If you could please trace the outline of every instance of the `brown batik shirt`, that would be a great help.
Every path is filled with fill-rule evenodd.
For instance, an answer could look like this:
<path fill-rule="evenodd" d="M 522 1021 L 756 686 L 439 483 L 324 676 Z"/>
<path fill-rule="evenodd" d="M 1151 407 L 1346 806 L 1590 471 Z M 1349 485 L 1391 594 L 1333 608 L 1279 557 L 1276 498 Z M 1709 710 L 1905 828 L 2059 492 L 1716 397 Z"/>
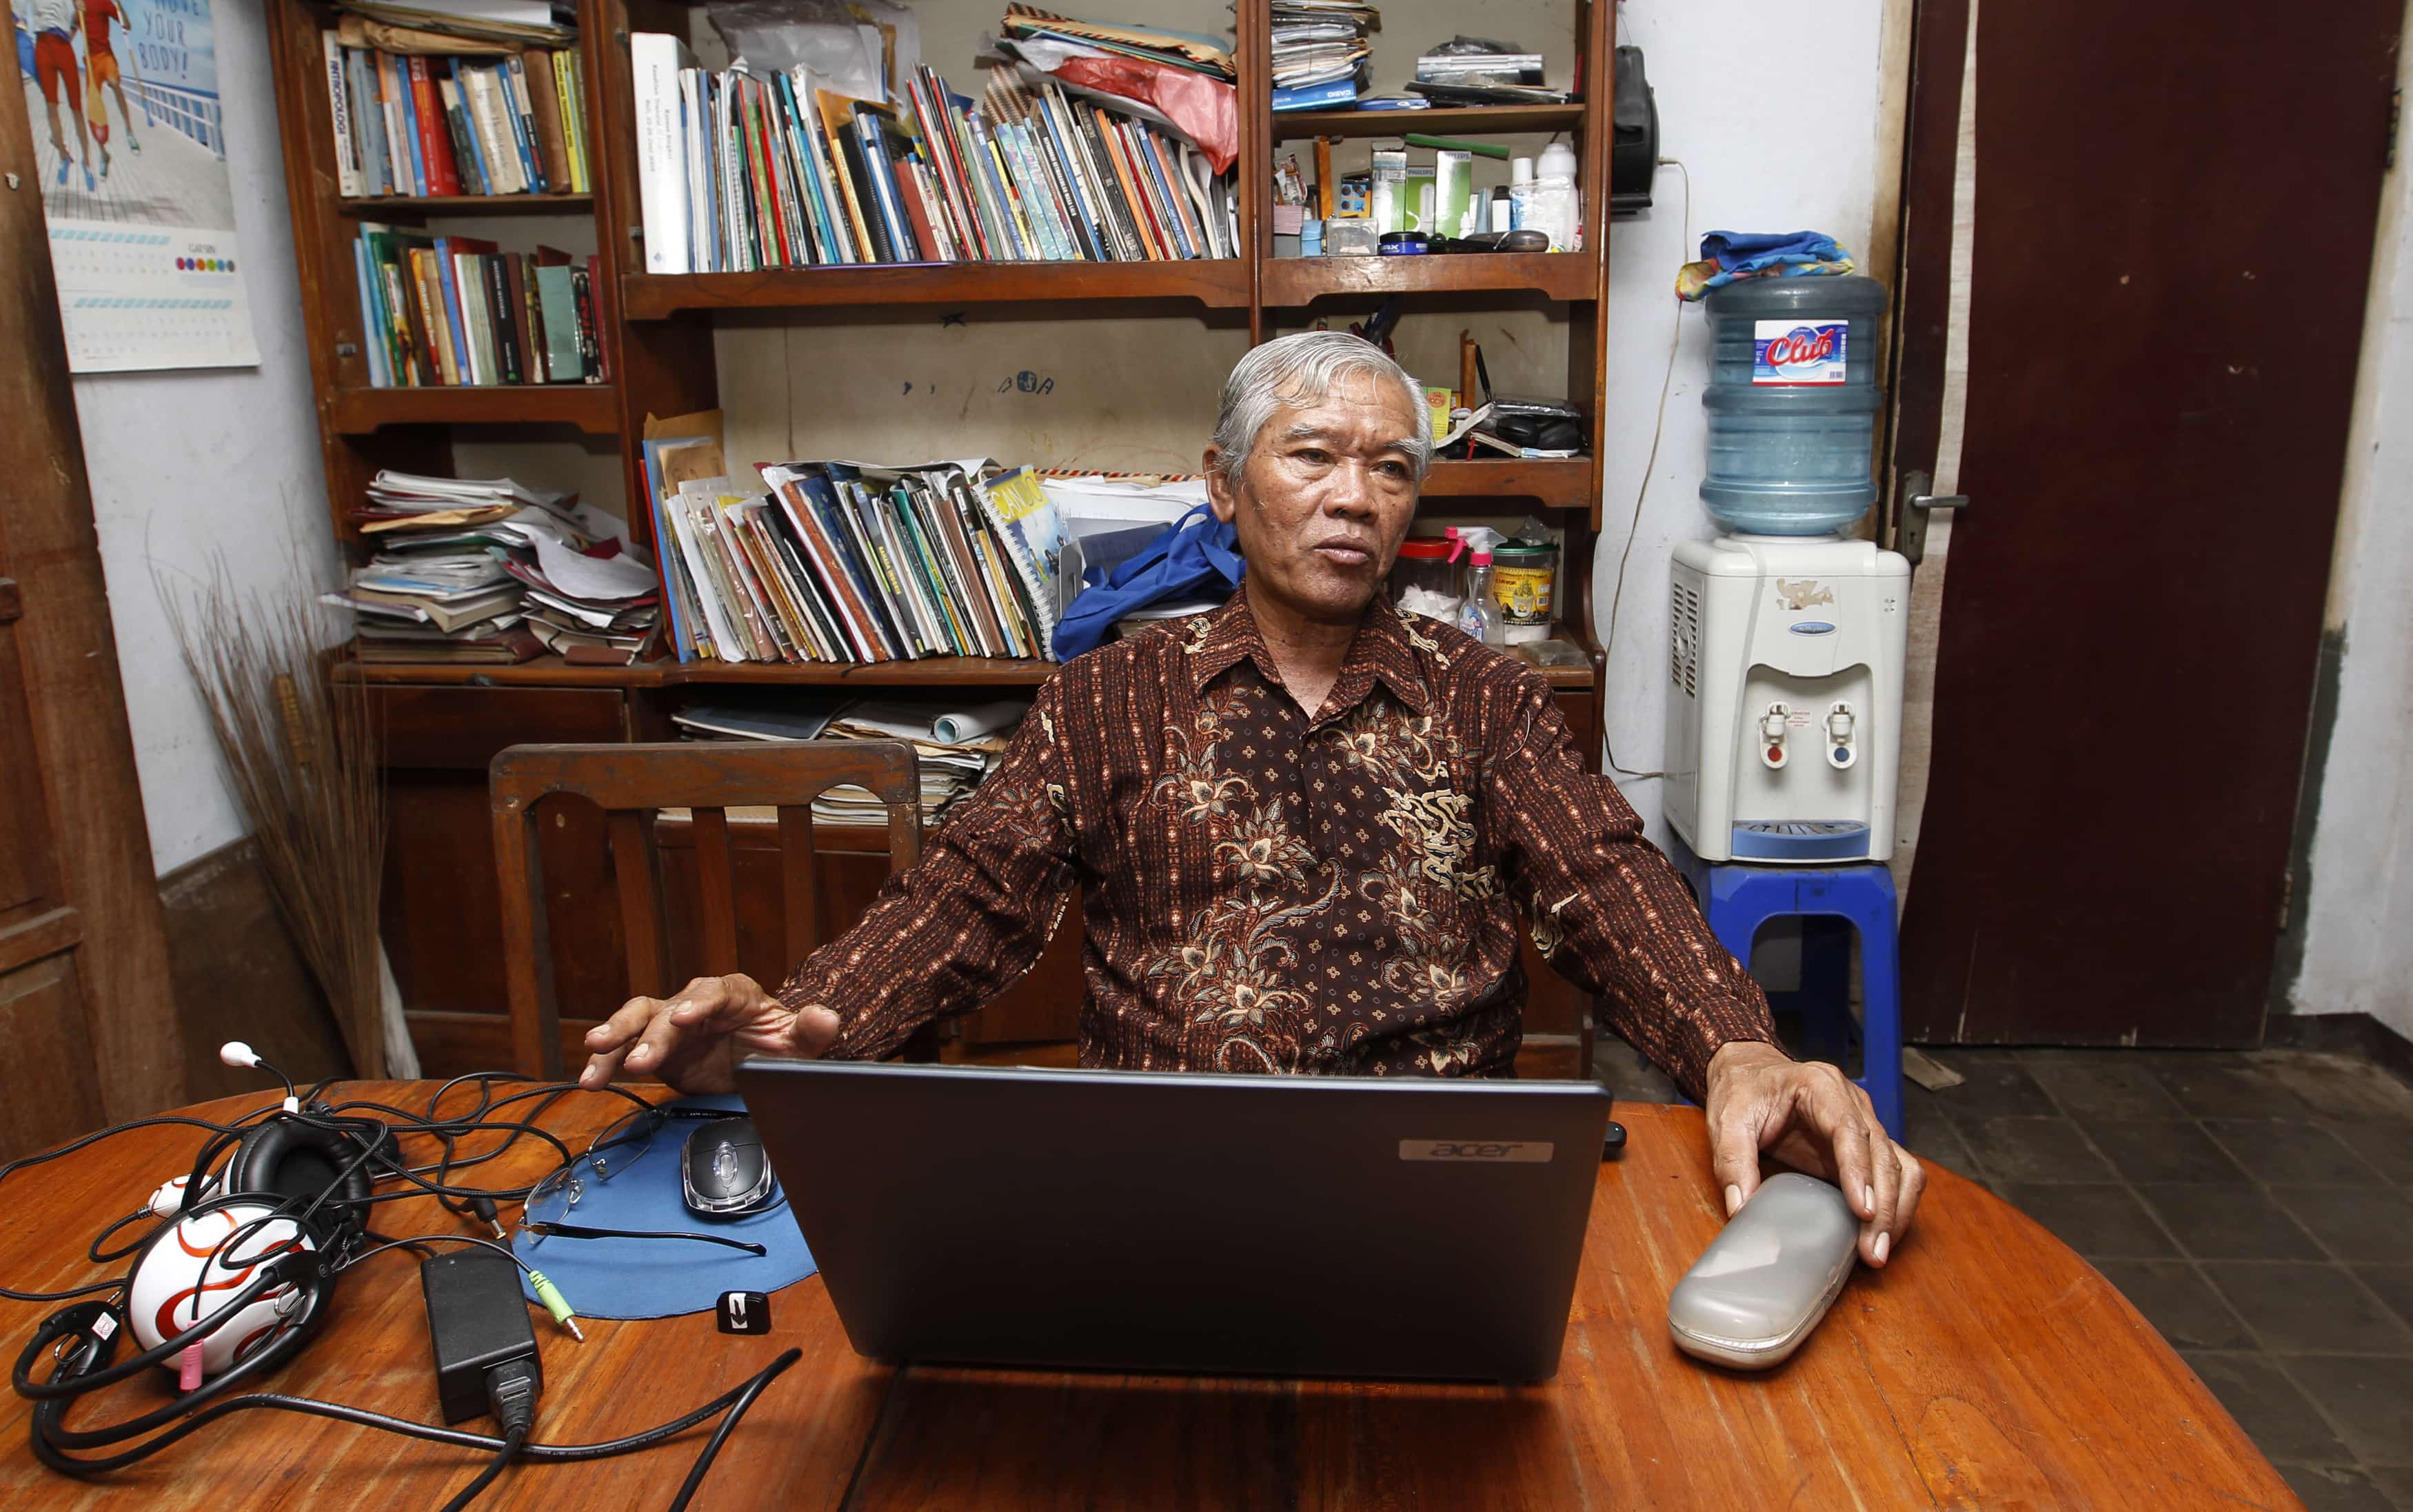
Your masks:
<path fill-rule="evenodd" d="M 786 1002 L 828 1004 L 844 1019 L 834 1055 L 869 1059 L 894 1051 L 923 1022 L 979 1007 L 1037 961 L 1076 882 L 1084 894 L 1087 996 L 1080 1021 L 1080 1063 L 1102 1068 L 1366 1075 L 1511 1075 L 1527 988 L 1517 941 L 1522 916 L 1543 957 L 1584 988 L 1606 994 L 1610 1025 L 1699 1098 L 1710 1056 L 1729 1040 L 1773 1040 L 1765 997 L 1722 946 L 1613 782 L 1589 770 L 1545 679 L 1522 663 L 1376 600 L 1321 711 L 1310 719 L 1286 692 L 1241 594 L 1219 609 L 1074 660 L 1044 687 L 998 769 L 951 813 L 915 868 L 891 881 L 856 927 L 812 955 L 782 988 Z"/>

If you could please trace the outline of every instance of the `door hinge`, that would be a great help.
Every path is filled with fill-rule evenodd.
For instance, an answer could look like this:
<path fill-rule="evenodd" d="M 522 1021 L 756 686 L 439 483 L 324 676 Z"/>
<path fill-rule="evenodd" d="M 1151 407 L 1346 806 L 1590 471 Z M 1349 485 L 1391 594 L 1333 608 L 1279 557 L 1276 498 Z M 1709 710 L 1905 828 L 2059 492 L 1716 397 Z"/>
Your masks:
<path fill-rule="evenodd" d="M 2291 865 L 2283 870 L 2277 916 L 2277 931 L 2284 935 L 2289 927 L 2292 909 L 2293 877 L 2293 868 Z"/>
<path fill-rule="evenodd" d="M 2399 87 L 2391 89 L 2384 157 L 2384 170 L 2391 171 L 2395 166 L 2403 100 L 2403 89 Z"/>

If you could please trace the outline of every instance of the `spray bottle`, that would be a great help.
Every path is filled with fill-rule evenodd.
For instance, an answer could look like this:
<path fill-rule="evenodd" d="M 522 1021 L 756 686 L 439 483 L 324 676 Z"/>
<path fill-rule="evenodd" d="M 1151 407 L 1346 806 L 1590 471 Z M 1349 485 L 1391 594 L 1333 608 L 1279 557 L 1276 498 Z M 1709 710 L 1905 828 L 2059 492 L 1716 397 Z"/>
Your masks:
<path fill-rule="evenodd" d="M 1452 542 L 1450 561 L 1456 562 L 1462 552 L 1468 556 L 1466 592 L 1456 625 L 1463 633 L 1489 646 L 1504 645 L 1504 627 L 1492 593 L 1492 548 L 1504 538 L 1489 527 L 1449 527 L 1447 534 Z"/>

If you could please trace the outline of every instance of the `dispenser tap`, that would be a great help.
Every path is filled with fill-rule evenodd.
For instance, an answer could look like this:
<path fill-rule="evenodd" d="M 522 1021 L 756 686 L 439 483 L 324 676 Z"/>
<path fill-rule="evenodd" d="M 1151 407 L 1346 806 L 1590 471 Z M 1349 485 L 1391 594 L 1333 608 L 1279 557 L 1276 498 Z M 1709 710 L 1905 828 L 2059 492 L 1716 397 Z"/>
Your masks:
<path fill-rule="evenodd" d="M 1857 748 L 1853 739 L 1856 719 L 1849 704 L 1838 702 L 1832 705 L 1826 720 L 1827 745 L 1827 758 L 1830 766 L 1838 770 L 1843 770 L 1855 765 L 1857 759 Z"/>
<path fill-rule="evenodd" d="M 1759 755 L 1764 766 L 1773 770 L 1783 769 L 1788 761 L 1786 738 L 1790 710 L 1784 703 L 1771 703 L 1759 723 L 1761 737 Z"/>

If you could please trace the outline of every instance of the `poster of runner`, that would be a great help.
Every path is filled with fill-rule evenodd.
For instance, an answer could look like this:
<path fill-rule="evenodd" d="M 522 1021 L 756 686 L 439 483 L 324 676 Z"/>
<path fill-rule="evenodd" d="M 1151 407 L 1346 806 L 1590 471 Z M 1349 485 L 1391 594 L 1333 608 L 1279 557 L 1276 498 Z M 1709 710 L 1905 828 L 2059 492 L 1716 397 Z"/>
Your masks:
<path fill-rule="evenodd" d="M 245 294 L 220 120 L 210 0 L 9 0 L 22 94 L 32 128 L 71 369 L 80 373 L 256 364 L 259 360 Z"/>

